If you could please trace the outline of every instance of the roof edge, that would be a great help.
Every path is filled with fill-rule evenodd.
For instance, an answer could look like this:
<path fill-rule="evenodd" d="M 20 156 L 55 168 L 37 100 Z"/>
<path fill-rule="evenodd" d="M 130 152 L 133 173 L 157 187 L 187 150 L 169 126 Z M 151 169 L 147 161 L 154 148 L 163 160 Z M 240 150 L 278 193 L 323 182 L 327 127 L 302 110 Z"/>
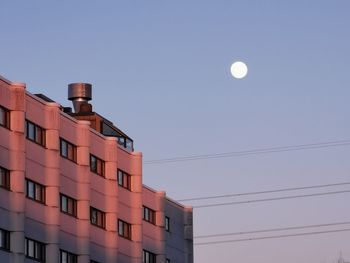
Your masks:
<path fill-rule="evenodd" d="M 187 210 L 191 210 L 192 212 L 193 208 L 192 206 L 185 205 L 173 199 L 168 196 L 167 196 L 165 191 L 162 191 L 156 190 L 144 184 L 141 186 L 146 189 L 154 193 L 165 193 L 165 199 L 170 202 L 182 208 Z"/>
<path fill-rule="evenodd" d="M 10 85 L 21 86 L 25 88 L 26 87 L 26 83 L 20 82 L 15 82 L 11 81 L 0 75 L 0 80 Z"/>

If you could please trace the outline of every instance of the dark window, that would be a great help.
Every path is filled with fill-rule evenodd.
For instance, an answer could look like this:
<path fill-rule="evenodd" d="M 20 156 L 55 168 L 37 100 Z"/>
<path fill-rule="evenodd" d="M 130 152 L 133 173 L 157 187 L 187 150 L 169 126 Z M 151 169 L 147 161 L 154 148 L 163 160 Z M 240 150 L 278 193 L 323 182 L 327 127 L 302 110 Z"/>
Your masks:
<path fill-rule="evenodd" d="M 61 138 L 60 139 L 60 152 L 61 156 L 74 162 L 76 162 L 76 146 L 65 140 Z"/>
<path fill-rule="evenodd" d="M 78 256 L 77 255 L 70 252 L 64 251 L 65 250 L 60 250 L 60 263 L 77 263 L 78 259 Z"/>
<path fill-rule="evenodd" d="M 95 173 L 101 176 L 104 176 L 104 172 L 105 162 L 97 157 L 93 155 L 90 155 L 90 170 Z"/>
<path fill-rule="evenodd" d="M 10 172 L 6 169 L 2 167 L 0 167 L 0 187 L 4 188 L 8 190 L 10 190 Z"/>
<path fill-rule="evenodd" d="M 146 250 L 143 250 L 143 263 L 156 263 L 156 254 L 150 252 Z"/>
<path fill-rule="evenodd" d="M 9 250 L 10 250 L 10 232 L 6 230 L 2 229 L 0 229 L 0 249 Z"/>
<path fill-rule="evenodd" d="M 28 179 L 26 179 L 26 197 L 32 199 L 41 203 L 45 203 L 45 186 Z"/>
<path fill-rule="evenodd" d="M 123 237 L 131 240 L 131 224 L 128 223 L 122 220 L 118 220 L 118 232 L 119 236 L 121 236 Z"/>
<path fill-rule="evenodd" d="M 27 238 L 25 238 L 25 253 L 26 257 L 27 257 L 40 262 L 45 262 L 45 244 L 41 242 L 37 241 Z"/>
<path fill-rule="evenodd" d="M 105 214 L 104 212 L 92 207 L 90 207 L 90 218 L 91 224 L 92 224 L 99 227 L 104 228 L 105 228 Z"/>
<path fill-rule="evenodd" d="M 76 217 L 77 215 L 77 201 L 74 199 L 63 194 L 60 194 L 60 207 L 61 211 L 72 216 Z"/>
<path fill-rule="evenodd" d="M 118 144 L 127 149 L 130 151 L 133 151 L 133 141 L 127 138 L 127 137 L 120 136 L 116 137 L 118 138 Z"/>
<path fill-rule="evenodd" d="M 0 126 L 1 126 L 5 127 L 9 129 L 10 127 L 10 111 L 5 108 L 1 106 L 0 107 Z"/>
<path fill-rule="evenodd" d="M 169 217 L 165 217 L 165 230 L 169 232 L 170 230 L 170 218 Z"/>
<path fill-rule="evenodd" d="M 131 176 L 125 172 L 121 170 L 118 169 L 117 174 L 118 185 L 122 186 L 122 187 L 127 189 L 130 190 L 131 190 Z"/>
<path fill-rule="evenodd" d="M 27 120 L 26 121 L 26 138 L 34 142 L 43 146 L 45 146 L 45 140 L 46 134 L 44 129 L 37 125 Z"/>
<path fill-rule="evenodd" d="M 170 259 L 166 259 L 166 263 L 170 263 Z"/>
<path fill-rule="evenodd" d="M 149 208 L 144 206 L 143 209 L 143 219 L 148 222 L 154 224 L 156 223 L 156 215 L 155 211 Z"/>

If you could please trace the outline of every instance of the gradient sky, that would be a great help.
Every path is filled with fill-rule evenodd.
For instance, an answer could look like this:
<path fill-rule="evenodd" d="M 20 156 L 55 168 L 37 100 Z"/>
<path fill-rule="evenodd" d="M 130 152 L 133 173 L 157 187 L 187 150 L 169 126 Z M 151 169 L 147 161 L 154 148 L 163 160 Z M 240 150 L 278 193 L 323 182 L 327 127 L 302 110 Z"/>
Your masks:
<path fill-rule="evenodd" d="M 0 74 L 8 79 L 27 83 L 27 89 L 33 93 L 43 93 L 65 106 L 71 105 L 67 98 L 67 84 L 73 82 L 89 82 L 93 84 L 93 102 L 94 110 L 107 117 L 134 139 L 136 149 L 143 152 L 145 160 L 201 154 L 247 150 L 260 148 L 350 139 L 350 48 L 350 1 L 297 0 L 283 1 L 188 0 L 108 1 L 77 0 L 73 1 L 12 1 L 2 1 L 0 8 Z M 144 165 L 144 182 L 153 188 L 166 190 L 173 199 L 342 182 L 349 181 L 350 161 L 350 146 L 341 147 L 189 162 L 151 165 Z M 194 235 L 199 235 L 344 221 L 350 219 L 349 199 L 350 193 L 338 195 L 201 209 L 196 209 L 194 215 Z M 350 231 L 330 234 L 244 242 L 195 247 L 195 263 L 221 262 L 269 263 L 273 262 L 296 263 L 323 263 L 334 262 L 341 250 L 344 258 L 350 260 Z M 245 61 L 249 68 L 248 76 L 242 80 L 233 79 L 229 72 L 231 63 L 237 60 Z M 350 187 L 337 187 L 328 190 L 346 190 Z"/>

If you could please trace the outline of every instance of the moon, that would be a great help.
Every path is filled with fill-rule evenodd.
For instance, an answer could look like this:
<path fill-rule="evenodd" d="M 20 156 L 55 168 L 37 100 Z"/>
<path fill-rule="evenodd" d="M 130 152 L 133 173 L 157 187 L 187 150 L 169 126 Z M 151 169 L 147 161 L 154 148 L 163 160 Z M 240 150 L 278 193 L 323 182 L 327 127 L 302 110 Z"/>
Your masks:
<path fill-rule="evenodd" d="M 245 77 L 246 76 L 248 72 L 248 68 L 246 64 L 244 62 L 238 61 L 236 62 L 234 62 L 231 66 L 231 73 L 233 77 L 237 79 L 241 79 Z"/>

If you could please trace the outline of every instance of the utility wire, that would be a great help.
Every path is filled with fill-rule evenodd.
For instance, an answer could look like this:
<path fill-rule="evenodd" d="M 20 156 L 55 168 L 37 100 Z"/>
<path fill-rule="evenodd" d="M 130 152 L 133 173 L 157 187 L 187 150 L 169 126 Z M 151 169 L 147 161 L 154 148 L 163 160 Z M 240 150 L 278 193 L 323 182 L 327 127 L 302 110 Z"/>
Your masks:
<path fill-rule="evenodd" d="M 350 231 L 350 228 L 342 228 L 344 229 L 339 229 L 323 231 L 306 232 L 302 233 L 290 234 L 279 235 L 269 236 L 257 237 L 247 238 L 228 240 L 218 241 L 214 241 L 204 242 L 194 243 L 194 245 L 199 246 L 206 245 L 210 245 L 228 243 L 242 242 L 249 241 L 258 240 L 275 239 L 280 238 L 295 237 L 302 236 L 315 235 L 331 233 L 343 232 Z"/>
<path fill-rule="evenodd" d="M 279 197 L 260 199 L 256 199 L 243 201 L 239 201 L 220 203 L 202 205 L 194 206 L 192 207 L 197 209 L 201 208 L 205 208 L 223 206 L 231 205 L 246 204 L 261 202 L 266 202 L 280 200 L 293 199 L 309 197 L 318 196 L 332 195 L 336 194 L 349 193 L 350 191 L 350 190 L 343 190 L 341 191 L 325 192 L 309 194 L 297 195 Z"/>
<path fill-rule="evenodd" d="M 337 141 L 333 141 L 317 143 L 308 144 L 292 145 L 276 147 L 264 148 L 260 148 L 249 150 L 237 151 L 220 153 L 216 153 L 199 155 L 195 155 L 178 157 L 159 159 L 149 160 L 144 161 L 144 164 L 158 164 L 178 162 L 182 162 L 199 160 L 210 159 L 215 159 L 233 157 L 237 157 L 251 155 L 255 155 L 272 153 L 283 152 L 296 151 L 312 149 L 317 149 L 334 147 L 345 146 L 350 146 L 350 140 L 339 140 Z"/>
<path fill-rule="evenodd" d="M 275 232 L 279 231 L 296 230 L 302 229 L 313 228 L 325 227 L 334 226 L 345 225 L 350 224 L 350 221 L 347 221 L 343 222 L 330 223 L 322 224 L 310 225 L 296 226 L 279 228 L 267 229 L 249 231 L 235 232 L 231 233 L 217 234 L 213 234 L 196 236 L 193 238 L 197 239 L 206 238 L 221 237 L 239 235 L 254 234 L 258 233 Z"/>
<path fill-rule="evenodd" d="M 189 198 L 178 200 L 176 200 L 182 202 L 185 201 L 192 201 L 203 200 L 214 199 L 231 197 L 235 197 L 251 195 L 263 194 L 272 193 L 301 190 L 312 189 L 322 188 L 338 186 L 346 185 L 350 185 L 350 182 L 343 182 L 341 183 L 326 184 L 320 185 L 305 186 L 299 187 L 289 188 L 285 188 L 270 190 L 265 190 L 252 192 L 240 193 L 229 194 L 221 195 L 207 196 L 199 197 Z"/>

